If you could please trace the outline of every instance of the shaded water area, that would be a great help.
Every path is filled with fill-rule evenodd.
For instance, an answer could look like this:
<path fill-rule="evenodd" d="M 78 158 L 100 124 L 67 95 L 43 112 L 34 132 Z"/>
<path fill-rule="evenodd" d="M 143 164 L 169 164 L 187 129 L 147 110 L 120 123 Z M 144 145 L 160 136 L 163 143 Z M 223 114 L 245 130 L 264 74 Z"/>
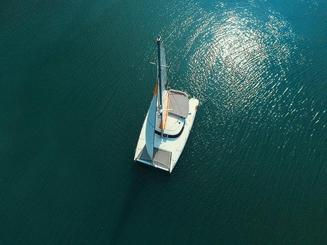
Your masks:
<path fill-rule="evenodd" d="M 101 1 L 3 1 L 0 6 L 0 244 L 298 244 L 327 244 L 327 2 L 322 0 L 283 1 L 279 0 L 219 1 L 200 0 L 182 1 Z M 200 100 L 200 106 L 189 140 L 179 161 L 171 175 L 133 162 L 134 152 L 141 127 L 150 102 L 156 71 L 149 63 L 155 59 L 155 38 L 158 33 L 165 40 L 167 60 L 170 66 L 168 73 L 170 87 L 186 91 Z"/>

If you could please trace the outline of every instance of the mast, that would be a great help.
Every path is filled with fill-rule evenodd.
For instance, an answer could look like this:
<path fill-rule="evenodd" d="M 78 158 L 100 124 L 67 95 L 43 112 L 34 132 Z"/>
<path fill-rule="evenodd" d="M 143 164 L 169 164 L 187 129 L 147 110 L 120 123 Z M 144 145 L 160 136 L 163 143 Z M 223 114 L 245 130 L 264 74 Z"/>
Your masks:
<path fill-rule="evenodd" d="M 162 83 L 161 60 L 161 38 L 159 35 L 157 38 L 157 49 L 158 61 L 157 70 L 158 76 L 159 94 L 159 110 L 161 116 L 162 114 Z"/>
<path fill-rule="evenodd" d="M 159 104 L 158 109 L 159 107 L 160 121 L 161 126 L 162 124 L 163 117 L 162 112 L 163 105 L 162 92 L 163 92 L 162 85 L 162 79 L 161 62 L 161 38 L 159 35 L 157 38 L 157 45 L 158 63 L 158 67 L 157 65 L 158 73 L 158 83 L 159 87 L 158 91 L 159 91 L 158 95 L 159 99 Z M 163 128 L 161 128 L 161 136 L 163 133 Z"/>

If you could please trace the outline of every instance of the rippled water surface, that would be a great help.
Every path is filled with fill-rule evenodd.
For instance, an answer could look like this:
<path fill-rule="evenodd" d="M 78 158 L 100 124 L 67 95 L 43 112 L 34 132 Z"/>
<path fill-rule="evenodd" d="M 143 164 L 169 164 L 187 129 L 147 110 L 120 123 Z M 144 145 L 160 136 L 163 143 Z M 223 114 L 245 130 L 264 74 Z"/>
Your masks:
<path fill-rule="evenodd" d="M 199 0 L 183 1 L 69 1 L 3 2 L 0 9 L 0 215 L 0 244 L 327 244 L 327 235 L 327 2 L 320 0 L 282 1 L 278 0 L 220 1 Z M 200 100 L 200 107 L 187 145 L 172 175 L 136 164 L 132 160 L 139 133 L 149 104 L 156 71 L 149 63 L 155 59 L 155 38 L 159 33 L 165 42 L 169 69 L 169 86 L 186 91 Z"/>

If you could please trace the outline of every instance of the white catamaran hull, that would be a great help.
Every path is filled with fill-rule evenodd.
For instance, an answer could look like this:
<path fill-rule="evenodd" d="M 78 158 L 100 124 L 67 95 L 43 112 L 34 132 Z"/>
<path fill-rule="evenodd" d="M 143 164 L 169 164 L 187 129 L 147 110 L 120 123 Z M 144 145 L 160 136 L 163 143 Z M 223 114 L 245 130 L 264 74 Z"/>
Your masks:
<path fill-rule="evenodd" d="M 173 138 L 161 136 L 160 134 L 155 133 L 154 143 L 154 147 L 156 151 L 156 156 L 152 159 L 147 156 L 146 152 L 146 126 L 148 118 L 149 112 L 148 112 L 144 122 L 142 128 L 137 145 L 134 160 L 169 172 L 172 172 L 183 150 L 189 136 L 195 117 L 199 103 L 198 99 L 192 98 L 189 101 L 189 109 L 187 117 L 185 119 L 184 127 L 181 133 L 178 137 L 173 137 Z"/>

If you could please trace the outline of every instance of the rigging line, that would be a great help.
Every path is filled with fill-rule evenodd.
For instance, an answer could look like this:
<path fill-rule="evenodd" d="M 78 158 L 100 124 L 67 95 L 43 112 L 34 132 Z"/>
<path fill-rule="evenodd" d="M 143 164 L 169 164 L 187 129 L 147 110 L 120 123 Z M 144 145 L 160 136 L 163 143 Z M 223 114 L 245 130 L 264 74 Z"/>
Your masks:
<path fill-rule="evenodd" d="M 167 41 L 169 39 L 172 34 L 173 34 L 174 30 L 172 30 L 172 31 L 166 39 Z"/>

